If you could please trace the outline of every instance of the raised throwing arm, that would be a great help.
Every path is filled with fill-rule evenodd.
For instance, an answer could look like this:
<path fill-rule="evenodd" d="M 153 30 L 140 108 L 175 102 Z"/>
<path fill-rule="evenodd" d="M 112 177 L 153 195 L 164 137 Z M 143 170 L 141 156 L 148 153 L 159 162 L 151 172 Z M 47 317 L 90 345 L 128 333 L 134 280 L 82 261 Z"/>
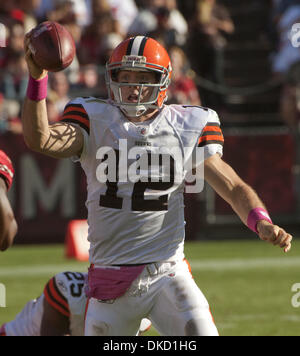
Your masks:
<path fill-rule="evenodd" d="M 66 158 L 76 155 L 80 156 L 83 146 L 83 136 L 81 130 L 76 126 L 66 123 L 57 123 L 50 125 L 48 121 L 46 102 L 45 95 L 47 83 L 47 71 L 37 66 L 32 59 L 31 52 L 28 46 L 30 42 L 30 33 L 26 35 L 24 44 L 25 56 L 30 75 L 29 86 L 22 110 L 22 119 L 24 140 L 29 148 L 33 150 L 55 158 Z"/>

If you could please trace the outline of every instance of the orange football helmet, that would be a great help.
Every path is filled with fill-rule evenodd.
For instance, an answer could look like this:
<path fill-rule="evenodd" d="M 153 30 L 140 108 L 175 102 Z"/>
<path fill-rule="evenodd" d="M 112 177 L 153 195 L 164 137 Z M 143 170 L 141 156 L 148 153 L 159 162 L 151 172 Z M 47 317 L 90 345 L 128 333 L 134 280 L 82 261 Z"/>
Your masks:
<path fill-rule="evenodd" d="M 143 115 L 149 108 L 153 109 L 161 108 L 164 102 L 167 98 L 167 89 L 170 83 L 172 70 L 170 58 L 165 48 L 155 40 L 151 38 L 143 36 L 137 36 L 126 39 L 117 46 L 113 52 L 106 66 L 106 81 L 109 97 L 123 112 L 126 116 L 135 117 Z M 119 83 L 116 78 L 116 73 L 121 70 L 148 71 L 157 73 L 157 83 L 153 84 L 127 83 Z M 136 86 L 140 89 L 137 103 L 127 103 L 122 99 L 121 86 Z M 144 87 L 153 87 L 153 91 L 149 100 L 146 102 L 141 102 L 141 94 Z"/>

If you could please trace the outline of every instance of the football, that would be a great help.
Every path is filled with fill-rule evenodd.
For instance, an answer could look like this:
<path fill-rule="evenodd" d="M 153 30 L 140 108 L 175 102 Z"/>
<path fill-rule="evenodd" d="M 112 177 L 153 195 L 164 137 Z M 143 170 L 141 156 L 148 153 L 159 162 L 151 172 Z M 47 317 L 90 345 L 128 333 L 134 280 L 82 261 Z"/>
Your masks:
<path fill-rule="evenodd" d="M 76 52 L 75 43 L 71 35 L 64 26 L 56 22 L 51 21 L 47 21 L 40 24 L 33 29 L 31 33 L 29 48 L 32 53 L 32 57 L 35 63 L 42 68 L 52 72 L 60 71 L 68 67 L 72 62 Z"/>

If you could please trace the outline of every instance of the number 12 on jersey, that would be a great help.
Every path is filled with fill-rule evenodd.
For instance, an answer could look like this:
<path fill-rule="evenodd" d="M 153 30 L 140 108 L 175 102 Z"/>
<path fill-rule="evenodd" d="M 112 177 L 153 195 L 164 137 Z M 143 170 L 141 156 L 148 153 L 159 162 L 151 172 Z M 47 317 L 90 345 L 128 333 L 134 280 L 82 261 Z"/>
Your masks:
<path fill-rule="evenodd" d="M 145 195 L 146 190 L 149 189 L 163 192 L 171 188 L 174 184 L 174 158 L 169 155 L 159 154 L 151 153 L 147 153 L 147 157 L 148 167 L 147 171 L 150 172 L 154 170 L 161 172 L 163 171 L 163 163 L 168 161 L 169 169 L 168 181 L 165 181 L 161 175 L 156 182 L 151 181 L 151 176 L 148 175 L 147 179 L 139 180 L 133 184 L 133 187 L 131 201 L 131 211 L 159 211 L 168 210 L 168 194 L 162 194 L 158 199 L 146 200 Z M 103 207 L 119 209 L 122 209 L 123 202 L 123 198 L 118 197 L 119 171 L 119 162 L 120 154 L 119 150 L 115 150 L 116 158 L 115 162 L 116 164 L 116 179 L 114 182 L 107 179 L 106 184 L 107 188 L 105 194 L 100 196 L 100 200 L 99 205 Z M 108 155 L 105 155 L 102 162 L 108 161 Z M 143 158 L 139 157 L 136 162 Z M 107 175 L 108 168 L 107 167 L 106 173 Z"/>

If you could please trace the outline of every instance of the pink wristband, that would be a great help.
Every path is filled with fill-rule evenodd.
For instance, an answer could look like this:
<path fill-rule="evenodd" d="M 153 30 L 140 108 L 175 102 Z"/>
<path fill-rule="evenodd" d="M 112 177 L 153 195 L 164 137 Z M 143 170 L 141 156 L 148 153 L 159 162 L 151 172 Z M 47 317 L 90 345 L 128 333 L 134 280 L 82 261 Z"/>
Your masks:
<path fill-rule="evenodd" d="M 262 220 L 266 220 L 272 223 L 272 221 L 268 213 L 265 209 L 261 208 L 255 208 L 250 211 L 250 212 L 247 219 L 247 225 L 249 228 L 250 229 L 255 232 L 258 233 L 257 226 L 258 221 Z"/>
<path fill-rule="evenodd" d="M 27 97 L 31 100 L 35 101 L 39 101 L 45 99 L 47 96 L 47 91 L 48 75 L 45 76 L 45 77 L 39 80 L 37 80 L 29 76 L 29 78 L 27 90 Z"/>

